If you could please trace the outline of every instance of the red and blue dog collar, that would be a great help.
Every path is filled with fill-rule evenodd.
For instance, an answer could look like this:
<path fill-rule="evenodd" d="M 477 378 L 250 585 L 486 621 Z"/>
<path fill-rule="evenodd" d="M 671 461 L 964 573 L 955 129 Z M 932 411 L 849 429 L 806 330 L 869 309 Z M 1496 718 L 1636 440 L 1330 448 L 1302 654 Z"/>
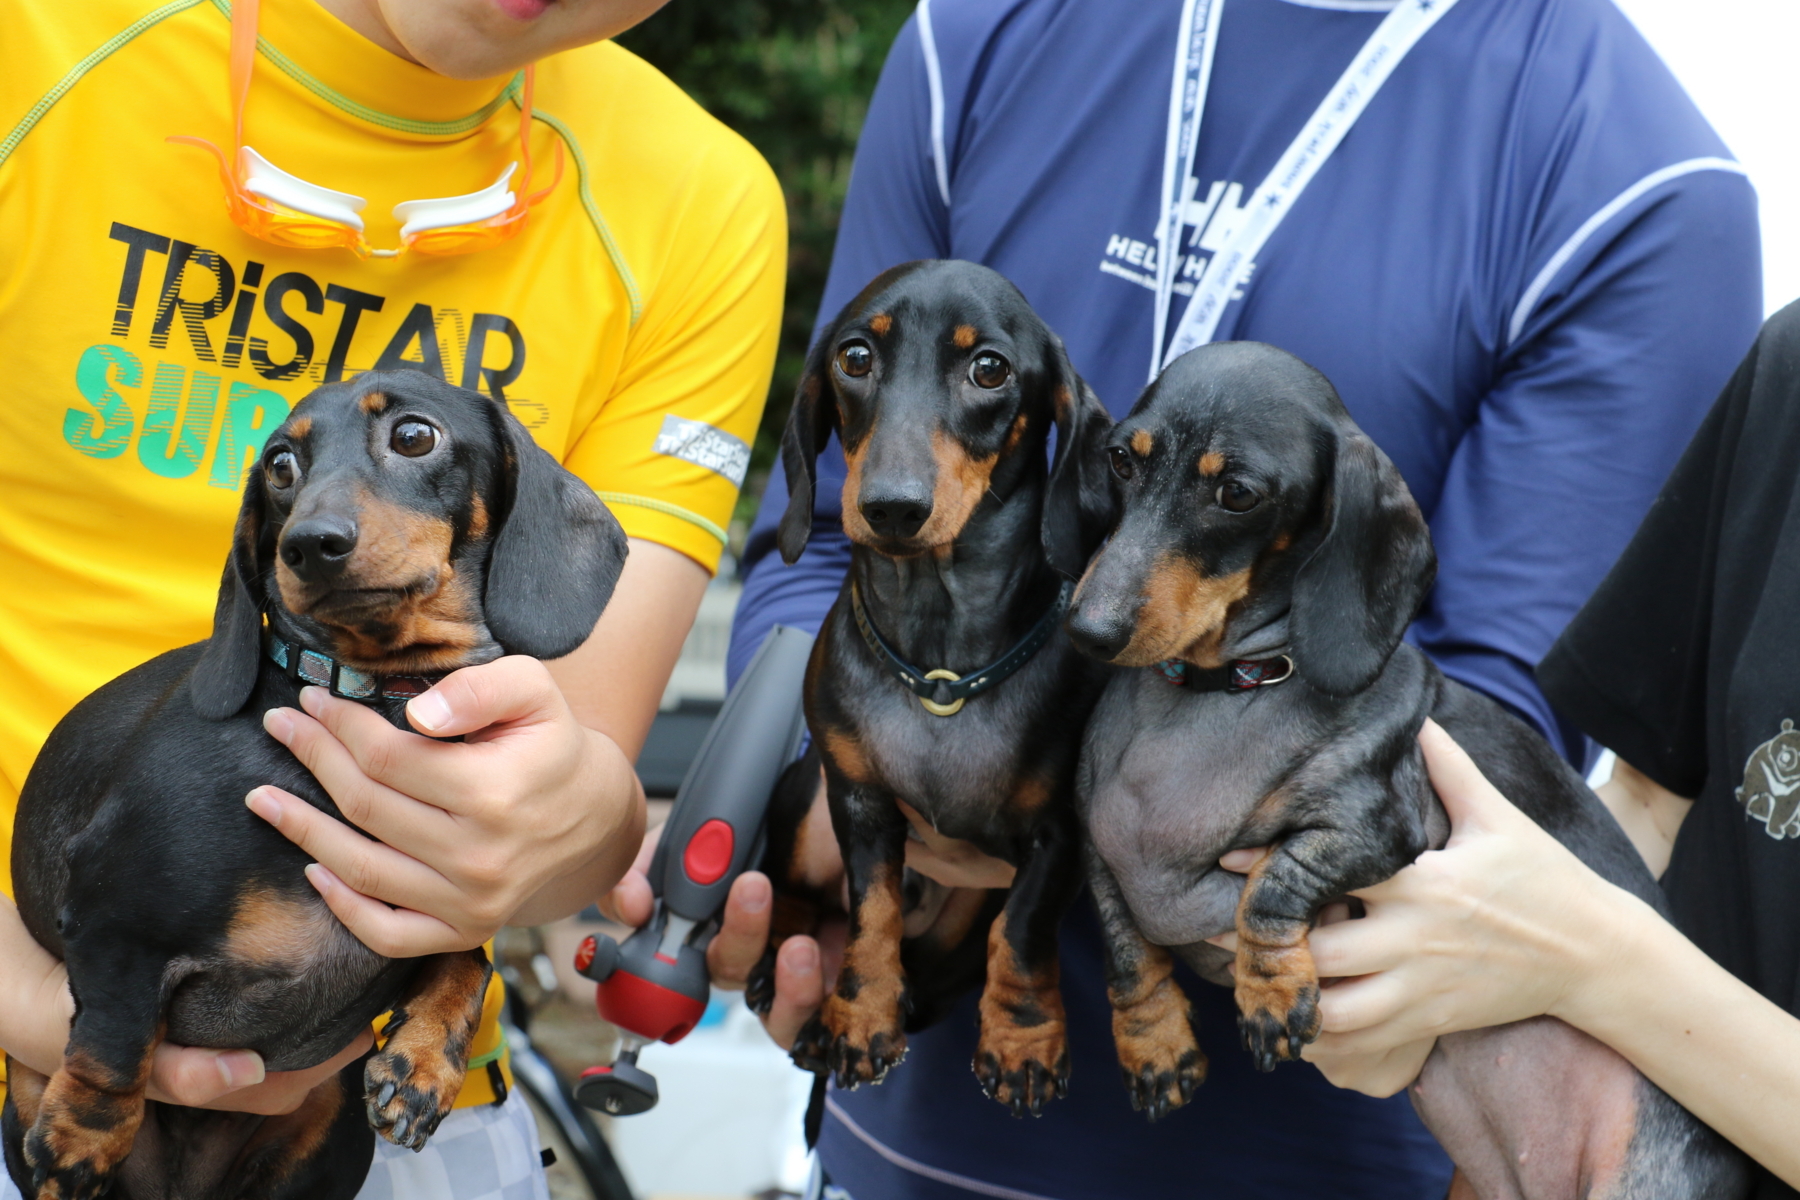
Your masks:
<path fill-rule="evenodd" d="M 266 647 L 268 657 L 290 677 L 304 684 L 327 687 L 334 696 L 367 702 L 383 699 L 405 701 L 424 693 L 443 676 L 383 675 L 360 671 L 318 652 L 297 647 L 270 633 Z"/>
<path fill-rule="evenodd" d="M 1153 665 L 1171 685 L 1190 687 L 1197 691 L 1243 692 L 1283 682 L 1292 676 L 1294 668 L 1293 659 L 1285 654 L 1274 658 L 1262 660 L 1235 660 L 1222 667 L 1209 670 L 1198 668 L 1180 659 L 1167 659 Z"/>

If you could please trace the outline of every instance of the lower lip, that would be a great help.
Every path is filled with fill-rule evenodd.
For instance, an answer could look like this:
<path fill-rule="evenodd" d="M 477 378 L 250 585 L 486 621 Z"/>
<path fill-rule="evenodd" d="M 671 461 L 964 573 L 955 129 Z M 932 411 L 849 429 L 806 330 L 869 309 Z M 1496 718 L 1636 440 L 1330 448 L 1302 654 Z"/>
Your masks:
<path fill-rule="evenodd" d="M 508 16 L 524 21 L 533 20 L 543 15 L 549 8 L 552 0 L 493 0 L 497 7 Z"/>

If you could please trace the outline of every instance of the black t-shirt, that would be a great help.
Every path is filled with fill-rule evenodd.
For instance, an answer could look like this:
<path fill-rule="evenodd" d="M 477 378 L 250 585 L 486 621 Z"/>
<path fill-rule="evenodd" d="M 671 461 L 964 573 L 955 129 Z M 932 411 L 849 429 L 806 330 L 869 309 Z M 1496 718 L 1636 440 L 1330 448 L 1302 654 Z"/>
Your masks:
<path fill-rule="evenodd" d="M 1800 306 L 1798 302 L 1773 317 L 1711 411 L 1620 560 L 1538 669 L 1546 695 L 1580 727 L 1665 788 L 1697 800 L 1683 823 L 1663 882 L 1678 926 L 1711 957 L 1787 1012 L 1800 1014 L 1800 381 Z M 1759 1200 L 1793 1200 L 1799 1193 L 1762 1172 L 1753 1195 Z"/>

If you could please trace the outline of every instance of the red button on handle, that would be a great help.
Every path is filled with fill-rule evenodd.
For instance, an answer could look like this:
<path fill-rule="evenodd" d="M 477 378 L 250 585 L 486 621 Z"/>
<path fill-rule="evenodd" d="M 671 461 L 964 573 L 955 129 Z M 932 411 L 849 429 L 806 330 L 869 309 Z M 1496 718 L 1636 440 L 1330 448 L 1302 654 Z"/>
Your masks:
<path fill-rule="evenodd" d="M 696 884 L 709 885 L 723 876 L 729 868 L 734 848 L 734 835 L 731 825 L 717 818 L 706 821 L 692 836 L 685 849 L 683 863 L 686 874 Z"/>

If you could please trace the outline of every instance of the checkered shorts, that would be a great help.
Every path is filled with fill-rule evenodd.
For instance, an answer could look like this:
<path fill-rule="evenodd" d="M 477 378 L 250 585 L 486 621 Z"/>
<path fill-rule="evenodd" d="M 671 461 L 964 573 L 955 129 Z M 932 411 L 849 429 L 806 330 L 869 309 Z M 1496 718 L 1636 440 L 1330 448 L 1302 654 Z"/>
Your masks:
<path fill-rule="evenodd" d="M 357 1200 L 548 1200 L 548 1188 L 540 1156 L 540 1143 L 533 1116 L 517 1088 L 504 1104 L 453 1110 L 421 1152 L 415 1153 L 377 1139 L 374 1162 Z M 0 1169 L 0 1200 L 22 1200 L 4 1171 Z"/>

